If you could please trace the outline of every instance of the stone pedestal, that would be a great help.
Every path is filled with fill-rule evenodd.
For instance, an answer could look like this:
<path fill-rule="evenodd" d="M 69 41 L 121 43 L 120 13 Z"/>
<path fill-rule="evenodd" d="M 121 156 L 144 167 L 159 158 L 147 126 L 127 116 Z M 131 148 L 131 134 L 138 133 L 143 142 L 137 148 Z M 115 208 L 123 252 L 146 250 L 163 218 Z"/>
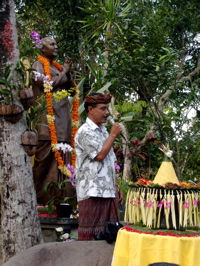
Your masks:
<path fill-rule="evenodd" d="M 47 243 L 39 245 L 36 245 L 30 248 L 20 252 L 6 262 L 3 266 L 39 266 L 37 265 L 46 266 L 82 266 L 111 266 L 114 244 L 109 244 L 105 241 L 73 241 L 71 242 L 59 242 Z"/>
<path fill-rule="evenodd" d="M 50 217 L 49 217 L 40 217 L 40 222 L 42 231 L 42 235 L 45 243 L 51 242 L 55 242 L 57 238 L 55 228 L 62 227 L 65 234 L 66 233 L 72 234 L 74 235 L 78 235 L 78 221 L 77 219 L 69 218 Z"/>

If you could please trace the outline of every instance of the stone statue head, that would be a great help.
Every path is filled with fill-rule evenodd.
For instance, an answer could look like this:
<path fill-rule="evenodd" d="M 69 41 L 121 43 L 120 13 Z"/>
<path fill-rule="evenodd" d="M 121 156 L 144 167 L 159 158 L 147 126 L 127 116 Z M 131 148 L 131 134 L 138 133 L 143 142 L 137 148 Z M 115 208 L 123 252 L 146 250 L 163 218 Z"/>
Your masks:
<path fill-rule="evenodd" d="M 57 44 L 55 40 L 56 39 L 54 39 L 50 37 L 46 37 L 42 39 L 42 46 L 40 50 L 42 55 L 48 58 L 55 58 L 57 56 L 58 48 Z"/>

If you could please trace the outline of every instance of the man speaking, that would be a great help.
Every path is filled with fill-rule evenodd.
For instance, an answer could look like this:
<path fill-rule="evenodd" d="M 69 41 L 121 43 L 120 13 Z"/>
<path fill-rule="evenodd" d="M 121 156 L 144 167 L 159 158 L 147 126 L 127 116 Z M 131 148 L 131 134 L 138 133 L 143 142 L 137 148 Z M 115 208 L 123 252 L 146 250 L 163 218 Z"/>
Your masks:
<path fill-rule="evenodd" d="M 79 217 L 78 240 L 94 240 L 94 234 L 99 233 L 103 230 L 106 221 L 117 222 L 119 219 L 116 194 L 115 170 L 114 163 L 116 158 L 112 146 L 115 139 L 121 132 L 122 130 L 118 123 L 114 123 L 112 126 L 109 135 L 106 129 L 102 124 L 106 122 L 109 114 L 108 105 L 112 96 L 108 94 L 93 93 L 86 96 L 84 106 L 87 113 L 87 117 L 86 122 L 79 129 L 75 137 L 76 161 L 76 185 L 79 213 Z"/>

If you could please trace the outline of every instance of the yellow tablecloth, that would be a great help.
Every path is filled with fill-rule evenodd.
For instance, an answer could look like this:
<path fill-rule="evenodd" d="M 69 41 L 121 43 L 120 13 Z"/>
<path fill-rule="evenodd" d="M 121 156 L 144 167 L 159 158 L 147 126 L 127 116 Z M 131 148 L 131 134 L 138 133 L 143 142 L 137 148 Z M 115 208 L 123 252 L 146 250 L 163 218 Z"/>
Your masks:
<path fill-rule="evenodd" d="M 128 226 L 123 229 L 119 230 L 114 250 L 112 266 L 147 266 L 152 263 L 159 262 L 164 262 L 173 263 L 177 264 L 181 266 L 200 266 L 200 237 L 187 237 L 183 236 L 181 237 L 156 235 L 150 234 L 139 233 L 127 231 L 129 227 Z"/>

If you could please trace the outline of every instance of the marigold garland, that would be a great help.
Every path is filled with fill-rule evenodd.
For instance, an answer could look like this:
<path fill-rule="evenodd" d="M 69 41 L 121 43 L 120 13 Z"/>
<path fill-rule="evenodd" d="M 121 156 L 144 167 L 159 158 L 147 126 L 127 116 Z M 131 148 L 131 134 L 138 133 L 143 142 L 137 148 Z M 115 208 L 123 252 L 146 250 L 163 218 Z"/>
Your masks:
<path fill-rule="evenodd" d="M 52 150 L 56 159 L 58 163 L 58 167 L 62 173 L 68 177 L 71 177 L 73 174 L 67 167 L 64 163 L 63 158 L 62 160 L 61 154 L 58 150 L 56 146 L 58 144 L 57 137 L 56 128 L 54 122 L 55 116 L 54 118 L 53 107 L 53 95 L 50 91 L 54 88 L 48 83 L 44 83 L 44 92 L 46 93 L 47 115 L 47 120 L 49 128 Z M 76 91 L 73 102 L 72 107 L 72 145 L 70 145 L 74 148 L 75 143 L 74 142 L 74 138 L 76 133 L 78 129 L 79 123 L 78 124 L 79 119 L 78 115 L 79 99 L 79 95 L 78 86 L 75 84 Z M 52 78 L 50 71 L 50 63 L 47 59 L 42 56 L 38 56 L 38 62 L 39 60 L 42 64 L 43 63 L 45 75 L 49 77 L 49 82 L 50 80 L 51 82 Z M 62 66 L 58 63 L 54 61 L 51 63 L 60 71 L 62 71 Z M 75 167 L 76 154 L 75 156 L 74 152 L 71 157 L 72 157 L 72 166 Z"/>
<path fill-rule="evenodd" d="M 79 118 L 78 114 L 79 100 L 79 93 L 78 86 L 75 84 L 76 91 L 73 102 L 72 107 L 72 138 L 71 145 L 74 149 L 75 145 L 75 143 L 74 138 L 79 126 Z M 72 166 L 75 167 L 76 157 L 75 153 L 74 155 L 73 153 L 71 157 L 72 162 Z"/>

